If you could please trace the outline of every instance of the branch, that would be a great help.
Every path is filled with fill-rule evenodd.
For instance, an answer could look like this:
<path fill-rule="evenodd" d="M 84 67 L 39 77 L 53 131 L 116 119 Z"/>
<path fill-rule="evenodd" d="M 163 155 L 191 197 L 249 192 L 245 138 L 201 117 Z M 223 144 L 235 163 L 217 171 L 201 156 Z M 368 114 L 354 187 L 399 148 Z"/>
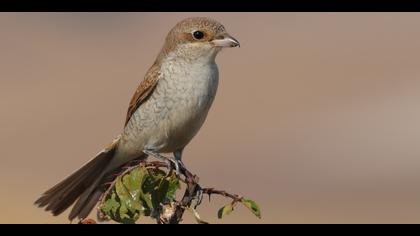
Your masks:
<path fill-rule="evenodd" d="M 123 176 L 129 173 L 134 169 L 139 167 L 143 165 L 147 168 L 155 169 L 164 168 L 168 168 L 168 167 L 167 163 L 158 161 L 149 162 L 143 161 L 145 160 L 141 160 L 139 161 L 134 161 L 129 163 L 125 166 L 123 166 L 120 170 L 116 171 L 120 173 L 115 173 L 111 175 L 113 179 L 111 182 L 105 184 L 105 185 L 109 185 L 106 190 L 101 196 L 99 200 L 99 207 L 104 204 L 106 200 L 106 195 L 107 197 L 115 186 L 115 185 L 119 176 Z M 97 217 L 99 221 L 105 221 L 109 220 L 109 217 L 105 216 L 99 209 L 97 212 Z M 123 170 L 121 173 L 121 169 Z M 82 222 L 81 220 L 79 223 Z"/>
<path fill-rule="evenodd" d="M 119 176 L 123 176 L 127 174 L 133 170 L 133 169 L 138 168 L 138 167 L 143 165 L 144 166 L 147 168 L 151 168 L 155 169 L 162 168 L 160 167 L 168 168 L 168 165 L 164 162 L 155 161 L 151 162 L 142 161 L 138 162 L 137 162 L 130 163 L 122 168 L 125 171 L 123 171 L 118 174 L 114 174 L 115 179 L 111 182 L 104 185 L 110 184 L 106 191 L 102 195 L 100 199 L 100 203 L 102 204 L 105 199 L 105 196 L 107 196 L 113 188 L 115 186 L 117 177 Z"/>
<path fill-rule="evenodd" d="M 213 188 L 203 188 L 198 184 L 199 178 L 183 167 L 181 167 L 180 171 L 185 177 L 185 182 L 187 186 L 185 192 L 181 201 L 174 204 L 165 205 L 163 213 L 156 222 L 159 224 L 179 224 L 182 220 L 183 215 L 186 209 L 190 208 L 193 200 L 198 198 L 198 201 L 194 208 L 201 204 L 202 194 L 207 194 L 210 200 L 212 194 L 222 195 L 222 196 L 230 198 L 233 200 L 233 203 L 239 202 L 244 198 L 236 194 L 231 194 L 225 191 L 221 190 L 216 190 Z"/>
<path fill-rule="evenodd" d="M 157 224 L 178 224 L 182 221 L 184 213 L 186 209 L 192 209 L 192 211 L 196 213 L 195 208 L 202 203 L 203 194 L 207 194 L 210 198 L 214 194 L 223 196 L 232 199 L 232 205 L 243 200 L 242 196 L 236 194 L 232 194 L 222 190 L 217 190 L 213 188 L 202 188 L 199 184 L 199 180 L 198 176 L 193 174 L 182 165 L 180 168 L 180 172 L 181 176 L 178 177 L 178 180 L 184 183 L 186 187 L 183 197 L 180 201 L 175 200 L 169 203 L 162 204 L 162 212 L 157 217 Z M 108 196 L 114 188 L 119 176 L 123 176 L 130 173 L 131 171 L 140 166 L 152 169 L 157 169 L 161 168 L 170 169 L 167 163 L 157 161 L 149 162 L 142 160 L 144 161 L 138 161 L 132 162 L 120 169 L 120 173 L 112 174 L 112 181 L 108 183 L 109 185 L 99 201 L 100 202 L 99 206 L 104 204 Z M 99 209 L 97 216 L 100 221 L 109 220 L 109 217 L 103 214 Z M 198 213 L 196 217 L 199 223 L 206 223 L 200 219 L 199 220 Z M 196 202 L 193 208 L 190 207 L 195 199 Z"/>
<path fill-rule="evenodd" d="M 231 198 L 233 201 L 234 202 L 238 202 L 242 201 L 243 197 L 236 194 L 231 194 L 225 191 L 221 190 L 216 190 L 213 188 L 204 188 L 202 190 L 204 194 L 208 194 L 209 195 L 209 199 L 212 194 L 221 195 L 225 197 Z"/>

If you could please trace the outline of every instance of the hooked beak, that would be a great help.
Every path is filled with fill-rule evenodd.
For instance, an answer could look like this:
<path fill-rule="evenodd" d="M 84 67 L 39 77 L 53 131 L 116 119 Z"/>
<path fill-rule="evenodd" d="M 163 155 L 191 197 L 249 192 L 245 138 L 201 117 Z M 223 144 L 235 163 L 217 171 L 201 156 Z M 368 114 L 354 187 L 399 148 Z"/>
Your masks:
<path fill-rule="evenodd" d="M 221 33 L 223 34 L 216 35 L 214 39 L 214 40 L 211 41 L 214 46 L 219 47 L 240 47 L 240 42 L 228 34 L 226 33 Z"/>

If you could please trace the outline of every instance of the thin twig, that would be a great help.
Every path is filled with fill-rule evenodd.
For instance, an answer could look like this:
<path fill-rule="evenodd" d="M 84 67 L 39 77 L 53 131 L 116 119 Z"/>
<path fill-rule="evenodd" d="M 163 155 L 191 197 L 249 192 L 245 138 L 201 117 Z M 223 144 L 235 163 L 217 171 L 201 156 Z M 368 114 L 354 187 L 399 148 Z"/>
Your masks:
<path fill-rule="evenodd" d="M 225 197 L 231 198 L 234 202 L 239 202 L 243 200 L 243 197 L 239 195 L 235 194 L 231 194 L 223 190 L 216 190 L 213 188 L 204 188 L 203 190 L 202 188 L 203 194 L 208 194 L 209 196 L 209 197 L 213 194 L 221 195 Z"/>

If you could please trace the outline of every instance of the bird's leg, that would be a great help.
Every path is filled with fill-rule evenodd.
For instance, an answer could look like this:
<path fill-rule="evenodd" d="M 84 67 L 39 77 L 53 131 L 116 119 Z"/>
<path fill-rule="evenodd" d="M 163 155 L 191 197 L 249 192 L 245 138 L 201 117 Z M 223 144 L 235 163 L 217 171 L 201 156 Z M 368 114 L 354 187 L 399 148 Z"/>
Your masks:
<path fill-rule="evenodd" d="M 183 149 L 185 148 L 182 148 L 177 150 L 172 154 L 174 154 L 175 160 L 178 164 L 180 166 L 184 169 L 186 169 L 186 168 L 183 162 L 182 161 L 182 157 Z"/>
<path fill-rule="evenodd" d="M 197 188 L 198 188 L 196 192 L 196 195 L 197 201 L 194 207 L 195 210 L 202 202 L 204 196 L 202 188 L 198 185 L 197 184 Z"/>
<path fill-rule="evenodd" d="M 182 148 L 177 150 L 172 154 L 174 154 L 175 160 L 178 164 L 183 170 L 183 172 L 187 169 L 185 165 L 182 161 L 182 157 L 183 149 L 185 148 Z M 197 190 L 196 191 L 196 195 L 195 197 L 197 200 L 196 204 L 195 204 L 194 208 L 198 208 L 196 207 L 201 204 L 203 197 L 203 191 L 201 187 L 197 184 L 196 186 Z M 185 174 L 185 173 L 182 174 L 186 175 Z"/>
<path fill-rule="evenodd" d="M 177 161 L 172 158 L 164 156 L 156 152 L 149 150 L 143 150 L 144 153 L 148 155 L 152 156 L 159 160 L 167 163 L 169 169 L 168 176 L 172 173 L 173 169 L 172 163 L 175 167 L 176 174 L 179 178 L 179 173 L 180 173 L 179 169 L 179 165 Z"/>

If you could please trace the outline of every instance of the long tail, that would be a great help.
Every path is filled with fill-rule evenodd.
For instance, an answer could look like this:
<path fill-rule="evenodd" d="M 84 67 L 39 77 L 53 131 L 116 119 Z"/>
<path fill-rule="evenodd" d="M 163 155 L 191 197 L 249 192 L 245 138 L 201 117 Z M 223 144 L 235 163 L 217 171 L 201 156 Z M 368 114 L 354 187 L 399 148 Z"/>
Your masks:
<path fill-rule="evenodd" d="M 34 204 L 40 207 L 46 207 L 45 211 L 51 211 L 54 216 L 59 215 L 72 205 L 77 199 L 77 201 L 70 214 L 68 219 L 72 220 L 77 217 L 80 219 L 86 218 L 95 206 L 104 191 L 103 183 L 107 168 L 113 158 L 120 139 L 116 139 L 110 146 L 102 151 L 95 157 L 68 177 L 44 193 Z"/>

